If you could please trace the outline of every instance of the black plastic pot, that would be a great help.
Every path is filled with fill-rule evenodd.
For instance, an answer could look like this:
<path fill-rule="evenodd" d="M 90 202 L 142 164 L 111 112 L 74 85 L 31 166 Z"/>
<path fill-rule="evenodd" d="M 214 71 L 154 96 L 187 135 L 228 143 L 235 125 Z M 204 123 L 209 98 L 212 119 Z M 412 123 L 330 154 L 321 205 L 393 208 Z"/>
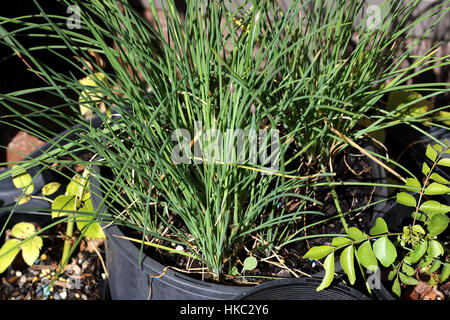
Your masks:
<path fill-rule="evenodd" d="M 225 300 L 232 299 L 246 288 L 245 287 L 221 285 L 197 280 L 170 269 L 165 270 L 164 266 L 143 253 L 142 264 L 138 263 L 140 251 L 132 242 L 117 237 L 125 236 L 118 226 L 111 225 L 103 229 L 107 235 L 106 250 L 106 264 L 109 276 L 108 281 L 110 296 L 112 300 L 145 300 L 149 299 L 156 300 Z M 106 213 L 105 206 L 100 206 L 102 199 L 97 196 L 102 194 L 98 180 L 91 175 L 90 185 L 91 189 L 91 198 L 93 206 L 100 216 Z M 103 228 L 108 224 L 102 223 Z"/>
<path fill-rule="evenodd" d="M 352 288 L 342 284 L 335 284 L 322 291 L 316 292 L 316 289 L 320 284 L 322 280 L 315 278 L 294 278 L 290 279 L 286 279 L 271 281 L 261 284 L 245 290 L 242 293 L 235 297 L 236 300 L 369 300 L 369 298 L 360 292 Z"/>
<path fill-rule="evenodd" d="M 104 230 L 107 236 L 106 262 L 109 275 L 108 283 L 112 300 L 144 300 L 148 299 L 161 300 L 199 300 L 210 299 L 214 300 L 231 299 L 247 291 L 249 287 L 224 285 L 205 282 L 194 279 L 171 269 L 167 269 L 161 264 L 144 254 L 141 265 L 138 263 L 140 254 L 139 248 L 128 240 L 121 239 L 124 235 L 118 226 L 101 223 L 104 227 L 108 225 Z M 93 206 L 100 216 L 106 214 L 106 208 L 101 205 L 102 201 L 101 197 L 102 193 L 99 183 L 95 175 L 91 175 L 90 187 Z M 376 182 L 386 182 L 386 174 L 384 169 L 373 162 L 372 166 Z M 375 192 L 374 201 L 387 197 L 387 188 L 378 187 Z M 374 219 L 383 213 L 386 204 L 382 203 L 374 208 Z M 321 283 L 314 280 L 305 280 L 309 289 L 314 289 Z M 315 297 L 312 293 L 307 299 L 320 299 L 321 295 Z M 102 174 L 98 167 L 98 174 Z"/>

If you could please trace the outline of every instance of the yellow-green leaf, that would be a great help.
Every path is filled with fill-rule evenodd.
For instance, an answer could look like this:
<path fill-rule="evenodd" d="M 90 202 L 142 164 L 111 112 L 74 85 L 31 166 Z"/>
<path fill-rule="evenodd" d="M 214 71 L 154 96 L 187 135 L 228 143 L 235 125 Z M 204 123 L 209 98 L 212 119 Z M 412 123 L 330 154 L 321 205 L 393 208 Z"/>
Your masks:
<path fill-rule="evenodd" d="M 343 237 L 337 237 L 333 238 L 331 245 L 335 247 L 339 247 L 344 246 L 352 242 L 353 241 L 349 238 Z"/>
<path fill-rule="evenodd" d="M 399 275 L 401 282 L 408 285 L 416 285 L 420 282 L 418 280 L 412 277 L 406 275 L 400 272 Z"/>
<path fill-rule="evenodd" d="M 316 247 L 312 247 L 303 257 L 305 259 L 320 259 L 326 256 L 331 252 L 335 250 L 336 249 L 332 246 L 314 246 Z"/>
<path fill-rule="evenodd" d="M 406 185 L 409 186 L 413 187 L 418 188 L 417 192 L 419 192 L 421 187 L 421 185 L 419 181 L 415 178 L 406 178 Z"/>
<path fill-rule="evenodd" d="M 32 199 L 31 195 L 25 195 L 23 196 L 19 196 L 17 200 L 17 204 L 20 205 L 24 204 L 28 202 Z"/>
<path fill-rule="evenodd" d="M 33 265 L 36 260 L 39 256 L 40 250 L 42 246 L 43 242 L 42 238 L 38 236 L 36 236 L 23 243 L 20 247 L 22 250 L 22 255 L 25 262 L 29 265 Z"/>
<path fill-rule="evenodd" d="M 53 194 L 54 193 L 60 188 L 61 184 L 57 182 L 50 182 L 42 187 L 42 193 L 44 196 L 48 196 Z"/>
<path fill-rule="evenodd" d="M 250 256 L 245 259 L 243 265 L 244 263 L 244 270 L 250 270 L 248 271 L 254 270 L 257 266 L 258 261 L 257 260 L 255 257 Z"/>
<path fill-rule="evenodd" d="M 450 211 L 450 206 L 444 205 L 434 200 L 430 200 L 423 202 L 420 207 L 420 210 L 426 214 L 427 214 L 427 216 L 431 217 L 435 214 L 445 214 Z"/>
<path fill-rule="evenodd" d="M 361 245 L 360 246 L 356 252 L 356 256 L 360 264 L 364 266 L 365 268 L 375 272 L 378 267 L 377 259 L 372 249 L 372 247 L 370 241 L 371 240 L 367 240 Z"/>
<path fill-rule="evenodd" d="M 334 252 L 328 255 L 324 261 L 325 275 L 321 283 L 316 289 L 316 291 L 320 291 L 328 287 L 331 283 L 334 277 Z"/>
<path fill-rule="evenodd" d="M 76 212 L 76 200 L 75 196 L 69 195 L 61 195 L 57 197 L 56 197 L 52 204 L 52 218 L 56 218 L 68 215 L 70 212 L 62 212 L 65 211 L 72 211 L 72 214 L 75 210 Z"/>
<path fill-rule="evenodd" d="M 450 167 L 450 158 L 444 158 L 440 159 L 437 163 L 439 165 Z"/>
<path fill-rule="evenodd" d="M 436 258 L 444 254 L 444 249 L 442 245 L 439 241 L 435 240 L 431 240 L 428 245 L 428 247 L 427 251 L 428 255 L 434 258 Z"/>
<path fill-rule="evenodd" d="M 369 232 L 372 235 L 377 235 L 381 234 L 386 233 L 388 232 L 388 228 L 386 222 L 381 218 L 377 218 L 374 227 L 371 228 Z"/>
<path fill-rule="evenodd" d="M 83 236 L 91 238 L 100 239 L 106 239 L 106 236 L 99 222 L 95 221 L 95 217 L 84 216 L 80 216 L 76 218 L 76 223 L 78 228 L 82 233 Z"/>
<path fill-rule="evenodd" d="M 72 178 L 72 179 L 67 186 L 65 195 L 66 194 L 67 195 L 75 196 L 80 199 L 84 201 L 89 198 L 90 198 L 89 189 L 89 180 L 80 176 L 77 176 Z"/>
<path fill-rule="evenodd" d="M 346 274 L 347 274 L 350 284 L 354 285 L 356 278 L 356 276 L 354 264 L 354 250 L 353 245 L 350 245 L 343 250 L 340 257 L 340 262 L 343 269 Z"/>
<path fill-rule="evenodd" d="M 347 235 L 352 239 L 356 241 L 358 241 L 366 239 L 368 236 L 355 227 L 350 227 L 347 231 Z"/>
<path fill-rule="evenodd" d="M 429 234 L 429 237 L 433 237 L 440 234 L 441 233 L 446 230 L 449 223 L 450 217 L 449 219 L 446 215 L 440 214 L 436 214 L 431 217 L 430 221 L 427 226 Z"/>
<path fill-rule="evenodd" d="M 393 284 L 392 288 L 392 292 L 398 297 L 402 296 L 401 295 L 401 288 L 400 284 L 398 280 L 398 278 L 396 278 Z"/>
<path fill-rule="evenodd" d="M 12 167 L 12 180 L 15 187 L 20 189 L 20 188 L 24 189 L 25 194 L 32 194 L 34 190 L 34 186 L 32 182 L 32 178 L 31 175 L 24 170 L 19 168 L 18 165 L 16 165 Z"/>
<path fill-rule="evenodd" d="M 436 150 L 434 148 L 433 149 L 431 145 L 427 145 L 426 152 L 427 153 L 425 153 L 428 158 L 434 162 L 436 159 L 438 154 Z"/>
<path fill-rule="evenodd" d="M 373 250 L 375 255 L 384 267 L 389 267 L 395 260 L 397 256 L 396 248 L 388 238 L 387 236 L 384 236 L 379 238 L 374 242 L 373 246 Z"/>
<path fill-rule="evenodd" d="M 444 184 L 450 184 L 450 180 L 449 182 L 448 180 L 444 178 L 440 175 L 434 172 L 430 175 L 430 179 L 431 179 L 439 183 Z"/>
<path fill-rule="evenodd" d="M 418 262 L 426 252 L 428 246 L 427 241 L 423 240 L 421 240 L 416 246 L 410 255 L 411 259 L 411 262 L 414 263 Z"/>
<path fill-rule="evenodd" d="M 3 273 L 14 260 L 19 251 L 19 247 L 12 249 L 14 246 L 18 245 L 20 241 L 16 239 L 8 239 L 3 245 L 0 249 L 0 274 Z"/>
<path fill-rule="evenodd" d="M 415 91 L 403 90 L 405 91 L 401 91 L 391 92 L 388 97 L 388 101 L 386 107 L 388 111 L 392 111 L 400 108 L 404 105 L 411 103 L 408 107 L 402 109 L 396 112 L 396 116 L 400 117 L 404 119 L 407 118 L 418 117 L 427 112 L 433 109 L 433 104 L 426 100 L 416 101 L 423 97 L 421 94 Z"/>
<path fill-rule="evenodd" d="M 397 202 L 404 205 L 414 207 L 416 206 L 416 200 L 411 194 L 404 192 L 400 192 L 398 193 L 397 194 Z"/>
<path fill-rule="evenodd" d="M 24 222 L 20 222 L 13 226 L 13 227 L 11 231 L 12 236 L 13 236 L 20 239 L 24 239 L 28 238 L 36 232 L 36 228 L 35 227 L 32 223 Z"/>
<path fill-rule="evenodd" d="M 436 182 L 432 182 L 425 190 L 424 193 L 427 195 L 440 195 L 445 194 L 450 192 L 450 188 L 446 186 Z"/>

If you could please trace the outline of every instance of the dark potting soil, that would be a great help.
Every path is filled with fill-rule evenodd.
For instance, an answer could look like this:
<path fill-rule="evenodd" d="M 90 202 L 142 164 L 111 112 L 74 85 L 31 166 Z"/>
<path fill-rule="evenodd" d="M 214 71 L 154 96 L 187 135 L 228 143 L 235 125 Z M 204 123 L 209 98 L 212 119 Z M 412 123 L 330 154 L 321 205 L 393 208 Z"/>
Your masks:
<path fill-rule="evenodd" d="M 105 275 L 100 258 L 93 248 L 95 246 L 101 254 L 103 250 L 103 240 L 83 239 L 79 247 L 75 252 L 65 270 L 58 275 L 59 269 L 58 265 L 62 255 L 63 239 L 56 236 L 65 233 L 65 226 L 59 225 L 42 233 L 43 239 L 43 245 L 39 257 L 32 266 L 28 266 L 23 259 L 20 251 L 14 261 L 3 274 L 0 274 L 0 300 L 102 300 L 105 296 Z M 53 286 L 49 286 L 54 279 Z M 80 234 L 74 233 L 75 237 Z"/>

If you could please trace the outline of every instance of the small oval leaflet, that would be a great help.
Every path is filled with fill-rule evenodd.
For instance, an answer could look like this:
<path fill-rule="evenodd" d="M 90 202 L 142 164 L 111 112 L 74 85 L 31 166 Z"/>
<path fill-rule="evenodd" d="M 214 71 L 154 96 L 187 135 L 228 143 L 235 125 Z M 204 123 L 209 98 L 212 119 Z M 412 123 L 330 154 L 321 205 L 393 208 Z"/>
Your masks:
<path fill-rule="evenodd" d="M 254 257 L 247 257 L 244 261 L 244 270 L 246 270 L 250 271 L 256 268 L 258 263 L 256 258 Z"/>
<path fill-rule="evenodd" d="M 53 194 L 54 193 L 60 188 L 61 184 L 57 182 L 50 182 L 42 187 L 42 193 L 44 196 L 48 196 Z"/>
<path fill-rule="evenodd" d="M 35 227 L 32 223 L 24 222 L 19 222 L 12 228 L 11 233 L 14 237 L 21 239 L 25 239 L 29 237 L 35 233 L 36 231 Z"/>

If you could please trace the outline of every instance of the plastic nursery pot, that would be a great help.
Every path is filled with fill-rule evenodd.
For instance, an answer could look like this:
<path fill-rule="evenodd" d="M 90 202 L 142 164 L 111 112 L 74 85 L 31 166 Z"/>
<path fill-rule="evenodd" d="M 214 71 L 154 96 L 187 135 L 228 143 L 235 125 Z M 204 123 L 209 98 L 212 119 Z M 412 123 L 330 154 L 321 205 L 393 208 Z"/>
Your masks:
<path fill-rule="evenodd" d="M 293 278 L 291 279 L 285 279 L 267 282 L 245 290 L 242 293 L 235 297 L 236 300 L 370 300 L 365 295 L 354 289 L 345 285 L 339 284 L 333 285 L 322 291 L 316 292 L 316 289 L 320 284 L 322 280 L 315 278 Z"/>
<path fill-rule="evenodd" d="M 108 286 L 112 300 L 178 300 L 230 300 L 243 291 L 246 287 L 224 285 L 205 282 L 194 279 L 177 272 L 164 266 L 143 253 L 141 263 L 139 263 L 140 250 L 130 241 L 119 238 L 125 236 L 117 225 L 110 225 L 104 229 L 107 237 L 106 246 L 106 265 L 108 272 Z M 100 216 L 106 213 L 106 207 L 100 206 L 102 201 L 99 181 L 95 179 L 95 175 L 90 175 L 91 200 L 94 208 Z M 101 223 L 104 228 L 107 223 Z M 93 169 L 99 171 L 98 167 Z"/>
<path fill-rule="evenodd" d="M 136 245 L 126 239 L 120 238 L 126 236 L 117 225 L 101 223 L 107 236 L 106 249 L 106 263 L 109 275 L 108 282 L 111 299 L 116 300 L 145 300 L 149 299 L 160 300 L 203 300 L 207 299 L 216 300 L 229 300 L 244 292 L 248 287 L 217 284 L 196 280 L 162 265 L 149 256 L 143 253 L 139 264 L 140 250 Z M 99 181 L 95 178 L 96 174 L 90 176 L 91 199 L 94 210 L 101 216 L 106 213 L 106 209 L 102 204 L 102 193 Z M 372 165 L 375 182 L 386 182 L 386 174 L 384 169 L 373 162 Z M 386 197 L 388 188 L 378 188 L 373 200 L 376 201 Z M 375 218 L 384 212 L 386 204 L 382 203 L 374 208 L 374 214 Z M 310 289 L 314 289 L 321 283 L 315 280 L 306 280 Z M 99 167 L 93 168 L 98 174 L 102 174 Z M 316 299 L 312 294 L 308 299 Z M 354 297 L 362 297 L 362 294 L 356 295 Z"/>

